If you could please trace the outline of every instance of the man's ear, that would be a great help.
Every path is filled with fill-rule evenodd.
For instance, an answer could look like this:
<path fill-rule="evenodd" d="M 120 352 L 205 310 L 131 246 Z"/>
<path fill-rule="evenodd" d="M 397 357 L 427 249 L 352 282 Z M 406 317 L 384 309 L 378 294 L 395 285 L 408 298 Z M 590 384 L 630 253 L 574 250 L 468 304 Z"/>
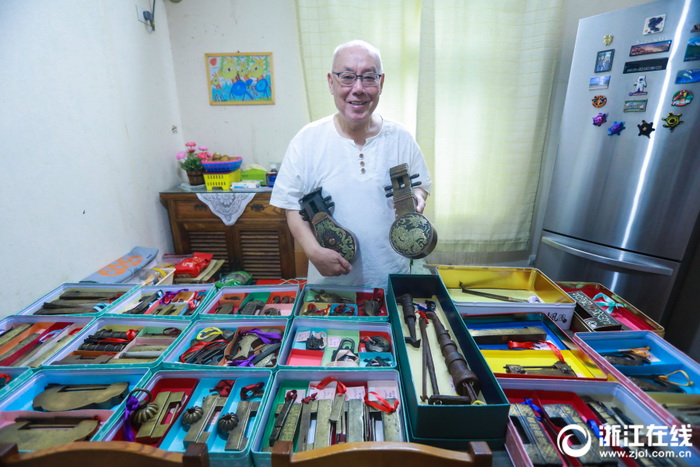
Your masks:
<path fill-rule="evenodd" d="M 333 87 L 332 76 L 330 72 L 327 75 L 327 80 L 330 94 L 333 95 L 334 95 Z"/>

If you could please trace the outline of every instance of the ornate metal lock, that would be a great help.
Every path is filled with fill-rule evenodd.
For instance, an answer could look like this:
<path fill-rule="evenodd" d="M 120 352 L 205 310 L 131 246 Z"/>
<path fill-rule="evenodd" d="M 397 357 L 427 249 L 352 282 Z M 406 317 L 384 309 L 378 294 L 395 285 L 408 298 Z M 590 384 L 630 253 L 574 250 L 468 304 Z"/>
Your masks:
<path fill-rule="evenodd" d="M 322 187 L 319 188 L 303 196 L 299 201 L 301 207 L 300 212 L 302 218 L 310 223 L 314 232 L 316 238 L 320 245 L 326 248 L 333 249 L 343 256 L 349 263 L 355 259 L 357 250 L 357 239 L 352 233 L 335 222 L 331 215 L 334 204 L 329 196 L 325 198 L 322 195 Z"/>
<path fill-rule="evenodd" d="M 391 186 L 384 187 L 388 198 L 393 196 L 396 218 L 390 229 L 390 240 L 392 248 L 399 254 L 407 258 L 418 259 L 427 256 L 436 246 L 438 237 L 436 231 L 426 217 L 416 212 L 416 198 L 412 188 L 421 184 L 421 182 L 412 183 L 411 180 L 417 178 L 420 174 L 409 175 L 406 163 L 390 168 Z"/>

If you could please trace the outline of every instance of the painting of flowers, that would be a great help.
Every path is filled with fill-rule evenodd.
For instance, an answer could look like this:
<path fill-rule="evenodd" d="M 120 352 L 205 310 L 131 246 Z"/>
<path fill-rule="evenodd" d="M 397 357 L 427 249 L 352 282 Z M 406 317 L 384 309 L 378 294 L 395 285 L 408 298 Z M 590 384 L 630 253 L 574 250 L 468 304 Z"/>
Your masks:
<path fill-rule="evenodd" d="M 272 53 L 219 53 L 214 54 L 205 54 L 210 105 L 235 105 L 274 104 L 274 95 L 272 61 Z"/>

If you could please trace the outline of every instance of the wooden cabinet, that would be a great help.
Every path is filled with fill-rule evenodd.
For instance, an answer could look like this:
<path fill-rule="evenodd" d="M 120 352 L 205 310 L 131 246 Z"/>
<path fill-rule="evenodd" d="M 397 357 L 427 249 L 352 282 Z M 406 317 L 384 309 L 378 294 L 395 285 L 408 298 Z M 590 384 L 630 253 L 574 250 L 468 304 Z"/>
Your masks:
<path fill-rule="evenodd" d="M 164 192 L 159 194 L 168 211 L 175 254 L 187 254 L 195 252 L 203 252 L 212 253 L 216 259 L 225 259 L 224 270 L 227 272 L 241 270 L 248 272 L 256 279 L 294 278 L 306 275 L 306 259 L 302 251 L 295 251 L 295 243 L 287 225 L 284 211 L 269 204 L 270 192 L 257 192 L 236 222 L 230 226 L 226 226 L 216 214 L 192 192 Z"/>

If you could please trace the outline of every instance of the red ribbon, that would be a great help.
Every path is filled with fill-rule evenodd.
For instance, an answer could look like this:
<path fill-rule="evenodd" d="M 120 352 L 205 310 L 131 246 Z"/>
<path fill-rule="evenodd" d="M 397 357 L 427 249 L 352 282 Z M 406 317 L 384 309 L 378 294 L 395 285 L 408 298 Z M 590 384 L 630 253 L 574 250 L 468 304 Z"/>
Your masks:
<path fill-rule="evenodd" d="M 395 398 L 393 408 L 388 401 L 375 392 L 371 391 L 365 395 L 364 399 L 364 403 L 376 409 L 386 413 L 392 413 L 396 411 L 399 405 L 399 400 Z M 374 395 L 377 399 L 377 401 L 373 401 L 369 400 L 368 395 L 370 394 Z"/>
<path fill-rule="evenodd" d="M 235 380 L 222 380 L 209 392 L 218 392 L 219 396 L 224 397 L 228 397 L 235 382 Z"/>
<path fill-rule="evenodd" d="M 246 400 L 254 396 L 254 395 L 262 390 L 264 386 L 264 381 L 259 383 L 253 384 L 243 387 L 240 392 L 240 400 Z"/>
<path fill-rule="evenodd" d="M 561 362 L 566 362 L 561 352 L 558 347 L 554 344 L 548 341 L 528 342 L 520 342 L 508 341 L 508 349 L 534 349 L 535 346 L 539 344 L 544 344 L 548 346 L 553 352 Z"/>
<path fill-rule="evenodd" d="M 203 348 L 211 345 L 224 343 L 228 343 L 225 339 L 220 339 L 210 342 L 199 342 L 193 345 L 188 349 L 179 357 L 179 361 L 183 363 L 189 356 L 191 354 Z"/>
<path fill-rule="evenodd" d="M 330 376 L 325 378 L 317 385 L 311 387 L 321 390 L 325 388 L 329 384 L 334 381 L 338 383 L 337 385 L 336 392 L 338 394 L 345 394 L 347 390 L 346 386 L 340 381 L 334 377 Z"/>

